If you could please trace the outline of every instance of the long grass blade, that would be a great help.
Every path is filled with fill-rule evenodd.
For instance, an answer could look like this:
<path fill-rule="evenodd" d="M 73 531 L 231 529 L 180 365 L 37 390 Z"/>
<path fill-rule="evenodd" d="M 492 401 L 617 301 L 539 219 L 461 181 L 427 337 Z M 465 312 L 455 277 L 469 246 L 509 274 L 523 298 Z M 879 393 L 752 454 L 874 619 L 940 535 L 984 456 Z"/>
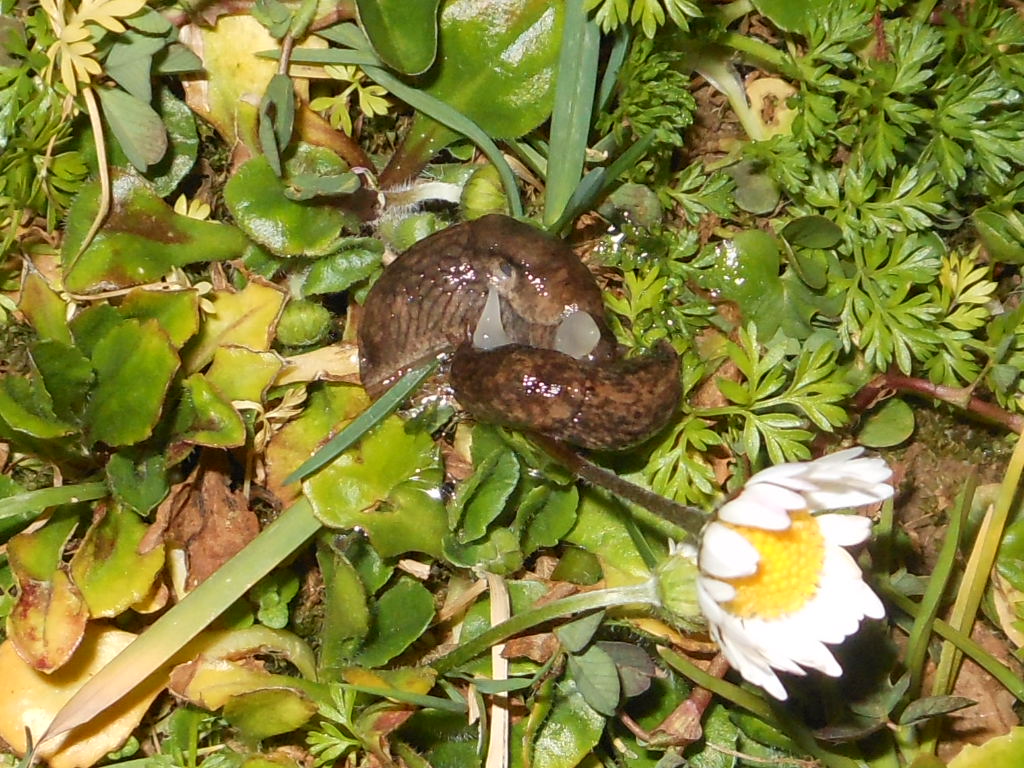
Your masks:
<path fill-rule="evenodd" d="M 159 619 L 80 689 L 59 711 L 38 743 L 84 724 L 119 700 L 150 675 L 156 672 L 238 598 L 296 550 L 321 527 L 307 500 L 301 499 L 265 529 L 240 552 Z"/>
<path fill-rule="evenodd" d="M 564 29 L 556 77 L 553 111 L 551 121 L 550 144 L 543 224 L 549 226 L 559 221 L 582 175 L 589 135 L 596 88 L 600 45 L 600 32 L 598 24 L 588 17 L 582 0 L 567 0 L 565 11 Z"/>

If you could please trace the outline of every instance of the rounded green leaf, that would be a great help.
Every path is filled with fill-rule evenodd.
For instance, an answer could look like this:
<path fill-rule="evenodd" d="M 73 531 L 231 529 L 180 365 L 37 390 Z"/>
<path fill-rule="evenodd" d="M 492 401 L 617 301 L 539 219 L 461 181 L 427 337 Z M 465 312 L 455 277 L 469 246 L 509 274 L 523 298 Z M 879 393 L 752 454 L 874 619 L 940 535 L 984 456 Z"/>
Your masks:
<path fill-rule="evenodd" d="M 193 289 L 174 291 L 162 291 L 135 289 L 127 294 L 118 308 L 123 317 L 142 320 L 147 319 L 154 319 L 168 336 L 175 347 L 179 348 L 199 330 L 199 293 Z"/>
<path fill-rule="evenodd" d="M 426 71 L 433 62 L 436 55 L 438 34 L 437 11 L 440 0 L 356 0 L 359 20 L 372 46 L 382 61 L 392 68 L 409 75 L 417 75 Z"/>
<path fill-rule="evenodd" d="M 342 229 L 349 220 L 336 206 L 318 205 L 293 200 L 288 197 L 284 183 L 278 178 L 264 156 L 258 156 L 245 163 L 228 182 L 224 191 L 225 200 L 238 225 L 254 240 L 278 256 L 322 256 L 333 252 L 339 247 Z"/>
<path fill-rule="evenodd" d="M 966 745 L 963 749 L 949 764 L 949 768 L 987 768 L 991 766 L 1014 766 L 1024 764 L 1024 727 L 1017 727 L 1012 729 L 1009 733 L 989 739 L 986 743 L 980 746 Z"/>
<path fill-rule="evenodd" d="M 93 348 L 92 361 L 98 379 L 86 408 L 85 419 L 90 440 L 104 442 L 112 446 L 131 445 L 147 438 L 158 421 L 168 387 L 179 366 L 179 360 L 171 342 L 155 321 L 127 320 L 113 328 Z"/>
<path fill-rule="evenodd" d="M 142 555 L 137 551 L 148 528 L 136 514 L 120 506 L 114 506 L 90 526 L 71 562 L 71 573 L 92 617 L 115 617 L 147 596 L 164 564 L 164 549 L 161 544 Z"/>
<path fill-rule="evenodd" d="M 910 437 L 915 427 L 915 419 L 913 410 L 904 400 L 893 398 L 888 400 L 866 418 L 858 434 L 858 441 L 866 447 L 879 448 L 896 446 Z"/>
<path fill-rule="evenodd" d="M 810 215 L 801 217 L 789 222 L 781 231 L 782 237 L 794 246 L 816 249 L 823 249 L 830 248 L 842 241 L 842 231 L 836 224 L 826 217 L 818 215 Z"/>
<path fill-rule="evenodd" d="M 613 716 L 618 706 L 621 689 L 619 677 L 614 662 L 609 654 L 597 645 L 588 648 L 582 655 L 570 655 L 568 659 L 568 669 L 580 693 L 589 705 L 599 713 L 607 717 Z"/>
<path fill-rule="evenodd" d="M 385 558 L 412 550 L 439 556 L 443 537 L 447 532 L 447 516 L 438 492 L 443 476 L 437 447 L 429 434 L 422 431 L 407 431 L 405 421 L 392 415 L 382 422 L 352 448 L 344 452 L 303 484 L 303 488 L 318 518 L 326 525 L 337 528 L 358 528 L 366 531 L 375 549 Z M 336 401 L 333 410 L 344 411 L 344 403 L 356 388 L 333 387 L 328 390 Z"/>
<path fill-rule="evenodd" d="M 383 593 L 372 607 L 372 624 L 365 642 L 356 659 L 357 663 L 370 668 L 382 665 L 401 653 L 420 637 L 433 620 L 435 609 L 432 595 L 421 583 L 407 576 L 401 576 L 396 584 Z"/>
<path fill-rule="evenodd" d="M 248 739 L 256 741 L 295 730 L 308 721 L 317 712 L 317 705 L 306 695 L 298 690 L 285 687 L 262 689 L 241 693 L 234 696 L 224 705 L 223 712 L 225 719 Z"/>
<path fill-rule="evenodd" d="M 187 378 L 183 383 L 183 393 L 175 419 L 174 430 L 176 439 L 186 443 L 224 448 L 241 446 L 245 443 L 246 433 L 244 422 L 230 402 L 213 387 L 203 374 L 197 373 Z"/>

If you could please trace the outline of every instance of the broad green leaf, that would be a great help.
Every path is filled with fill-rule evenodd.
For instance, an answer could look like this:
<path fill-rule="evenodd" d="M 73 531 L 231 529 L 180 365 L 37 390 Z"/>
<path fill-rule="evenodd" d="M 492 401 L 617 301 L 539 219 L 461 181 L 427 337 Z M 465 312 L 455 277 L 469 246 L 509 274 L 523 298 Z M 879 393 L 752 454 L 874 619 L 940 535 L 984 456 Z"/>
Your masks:
<path fill-rule="evenodd" d="M 85 417 L 87 433 L 90 439 L 114 446 L 132 445 L 149 437 L 163 409 L 163 402 L 171 381 L 179 366 L 179 359 L 168 338 L 153 319 L 145 321 L 127 320 L 110 330 L 96 345 L 92 353 L 93 366 L 96 371 L 96 385 L 86 408 Z"/>
<path fill-rule="evenodd" d="M 130 94 L 117 88 L 96 88 L 104 116 L 120 146 L 133 166 L 142 172 L 162 159 L 168 148 L 168 139 L 166 130 L 160 117 L 149 104 Z"/>
<path fill-rule="evenodd" d="M 520 515 L 525 510 L 528 514 L 523 541 L 523 554 L 530 554 L 542 548 L 555 546 L 572 528 L 576 521 L 580 499 L 577 487 L 559 488 L 545 484 L 532 489 L 520 507 Z"/>
<path fill-rule="evenodd" d="M 535 128 L 550 115 L 553 102 L 554 77 L 562 31 L 563 5 L 542 0 L 515 0 L 499 4 L 475 0 L 448 0 L 441 9 L 439 55 L 423 90 L 468 117 L 493 138 L 516 138 Z M 455 132 L 421 113 L 417 113 L 398 155 L 414 155 L 424 162 L 458 137 Z"/>
<path fill-rule="evenodd" d="M 611 585 L 630 583 L 649 577 L 649 571 L 624 522 L 621 505 L 612 497 L 591 489 L 583 491 L 576 524 L 566 537 L 566 541 L 577 545 L 590 552 L 599 559 L 606 578 Z"/>
<path fill-rule="evenodd" d="M 810 215 L 791 220 L 781 231 L 781 236 L 788 242 L 797 247 L 815 249 L 825 249 L 834 247 L 842 241 L 842 230 L 832 221 L 824 216 Z"/>
<path fill-rule="evenodd" d="M 211 366 L 205 375 L 209 383 L 229 401 L 245 400 L 257 403 L 262 403 L 268 390 L 280 372 L 284 364 L 279 355 L 269 351 L 257 351 L 241 346 L 221 346 L 216 349 Z"/>
<path fill-rule="evenodd" d="M 567 651 L 574 654 L 580 653 L 591 641 L 595 633 L 600 626 L 604 618 L 604 612 L 595 612 L 558 627 L 554 631 L 555 636 Z"/>
<path fill-rule="evenodd" d="M 97 211 L 99 184 L 87 184 L 71 206 L 62 251 L 65 289 L 85 293 L 154 282 L 175 268 L 198 262 L 220 261 L 240 256 L 249 242 L 237 228 L 221 223 L 201 221 L 178 215 L 140 178 L 122 175 L 114 180 L 111 213 L 87 249 L 79 255 L 81 246 Z"/>
<path fill-rule="evenodd" d="M 605 718 L 588 705 L 582 694 L 569 685 L 563 685 L 551 710 L 540 729 L 532 747 L 534 768 L 576 768 L 597 744 L 604 732 Z"/>
<path fill-rule="evenodd" d="M 119 313 L 111 304 L 99 303 L 85 308 L 77 313 L 72 319 L 70 325 L 75 345 L 86 357 L 91 357 L 96 344 L 114 328 L 125 321 Z"/>
<path fill-rule="evenodd" d="M 351 662 L 361 642 L 370 630 L 371 614 L 363 581 L 349 560 L 330 546 L 332 537 L 320 536 L 317 542 L 317 561 L 321 569 L 324 585 L 323 612 L 323 622 L 320 633 L 320 650 L 318 668 L 322 675 L 333 677 Z"/>
<path fill-rule="evenodd" d="M 285 296 L 278 288 L 261 282 L 251 281 L 239 292 L 226 290 L 216 292 L 209 297 L 214 306 L 214 313 L 203 321 L 201 329 L 186 348 L 183 357 L 185 370 L 193 372 L 205 367 L 213 358 L 218 348 L 224 346 L 240 346 L 257 351 L 269 350 L 278 318 L 284 304 Z"/>
<path fill-rule="evenodd" d="M 24 314 L 40 339 L 50 339 L 68 344 L 72 341 L 67 320 L 68 305 L 50 285 L 40 272 L 31 266 L 25 272 L 18 307 Z"/>
<path fill-rule="evenodd" d="M 450 563 L 459 567 L 477 569 L 505 576 L 513 574 L 523 566 L 524 558 L 516 532 L 504 527 L 497 526 L 487 531 L 486 536 L 464 545 L 454 535 L 446 537 L 444 541 L 444 556 Z"/>
<path fill-rule="evenodd" d="M 182 384 L 183 390 L 173 428 L 175 439 L 191 444 L 222 448 L 238 447 L 244 444 L 246 439 L 245 425 L 239 413 L 223 395 L 217 391 L 203 374 L 197 373 L 188 377 Z"/>
<path fill-rule="evenodd" d="M 390 67 L 406 75 L 418 75 L 424 73 L 433 62 L 437 52 L 438 34 L 437 12 L 440 0 L 356 0 L 359 20 L 373 48 L 382 61 Z"/>
<path fill-rule="evenodd" d="M 75 347 L 53 340 L 43 339 L 32 345 L 30 352 L 33 364 L 41 379 L 45 388 L 51 399 L 54 412 L 60 419 L 75 423 L 80 422 L 89 390 L 95 378 L 90 360 Z"/>
<path fill-rule="evenodd" d="M 581 655 L 570 654 L 568 658 L 568 667 L 570 674 L 580 693 L 589 705 L 599 713 L 607 717 L 613 716 L 618 706 L 621 690 L 619 677 L 613 660 L 605 650 L 596 645 L 589 648 Z"/>
<path fill-rule="evenodd" d="M 408 576 L 401 576 L 394 585 L 385 591 L 371 607 L 372 619 L 370 631 L 356 659 L 359 664 L 370 668 L 380 666 L 397 656 L 418 639 L 431 623 L 435 614 L 433 596 L 422 584 Z"/>
<path fill-rule="evenodd" d="M 293 731 L 305 724 L 317 711 L 317 704 L 308 696 L 297 690 L 284 687 L 275 687 L 241 693 L 231 698 L 223 707 L 223 717 L 247 739 L 255 742 L 277 735 Z M 267 761 L 272 765 L 278 764 Z"/>
<path fill-rule="evenodd" d="M 7 622 L 7 635 L 17 649 L 18 655 L 35 669 L 47 673 L 54 671 L 66 663 L 82 639 L 89 613 L 81 595 L 60 566 L 63 549 L 78 521 L 74 515 L 53 521 L 37 531 L 17 535 L 8 542 L 8 555 L 13 573 L 18 585 L 18 598 Z"/>
<path fill-rule="evenodd" d="M 1011 729 L 1009 733 L 991 738 L 985 744 L 978 746 L 969 744 L 964 746 L 960 753 L 949 762 L 949 768 L 989 768 L 993 766 L 1014 766 L 1024 763 L 1024 727 L 1017 726 Z"/>
<path fill-rule="evenodd" d="M 812 19 L 824 17 L 828 13 L 829 4 L 823 0 L 752 0 L 753 5 L 759 13 L 767 17 L 781 30 L 807 35 L 812 25 Z"/>
<path fill-rule="evenodd" d="M 71 434 L 76 430 L 72 425 L 61 421 L 54 412 L 52 400 L 38 380 L 8 375 L 0 378 L 0 421 L 10 429 L 35 438 L 52 439 Z"/>
<path fill-rule="evenodd" d="M 779 277 L 781 257 L 777 242 L 770 234 L 759 230 L 747 230 L 737 233 L 732 240 L 725 241 L 718 246 L 718 258 L 713 268 L 707 271 L 704 286 L 722 298 L 736 302 L 747 320 L 756 320 L 762 305 L 767 305 L 777 312 L 782 293 Z"/>
<path fill-rule="evenodd" d="M 359 247 L 347 248 L 337 253 L 315 261 L 302 284 L 303 295 L 307 296 L 340 292 L 346 290 L 355 283 L 368 277 L 380 266 L 383 248 L 379 240 L 364 240 Z"/>
<path fill-rule="evenodd" d="M 138 288 L 131 291 L 125 296 L 118 308 L 119 313 L 126 318 L 132 318 L 140 320 L 153 319 L 168 336 L 172 344 L 179 349 L 199 330 L 199 293 L 193 289 L 174 291 L 158 291 Z"/>
<path fill-rule="evenodd" d="M 126 448 L 112 455 L 106 465 L 107 480 L 112 494 L 119 500 L 144 516 L 159 504 L 169 491 L 169 482 L 165 457 L 162 452 Z"/>
<path fill-rule="evenodd" d="M 116 37 L 104 61 L 104 72 L 114 79 L 126 92 L 147 105 L 152 99 L 151 71 L 154 54 L 163 48 L 166 42 L 162 37 L 156 37 L 128 30 Z"/>
<path fill-rule="evenodd" d="M 107 618 L 117 616 L 144 598 L 150 591 L 164 564 L 164 546 L 160 544 L 144 554 L 137 551 L 148 528 L 136 514 L 116 504 L 91 524 L 71 561 L 70 572 L 93 618 Z"/>
<path fill-rule="evenodd" d="M 436 555 L 440 553 L 442 540 L 447 531 L 447 517 L 437 492 L 443 477 L 438 450 L 429 434 L 422 431 L 407 431 L 403 419 L 391 415 L 351 447 L 303 483 L 303 488 L 316 514 L 325 525 L 337 528 L 357 528 L 366 531 L 374 547 L 382 556 L 387 557 L 409 551 L 418 551 Z M 351 412 L 346 403 L 365 398 L 359 388 L 332 386 L 325 389 L 334 412 Z"/>
<path fill-rule="evenodd" d="M 519 482 L 520 470 L 518 460 L 512 451 L 503 447 L 489 455 L 478 467 L 475 473 L 460 488 L 460 493 L 454 504 L 454 513 L 459 515 L 462 521 L 459 538 L 463 543 L 475 541 L 483 536 L 491 522 L 501 514 L 507 501 Z"/>
<path fill-rule="evenodd" d="M 170 143 L 169 150 L 162 159 L 148 168 L 145 174 L 146 178 L 152 183 L 157 194 L 166 198 L 173 192 L 192 169 L 198 156 L 199 138 L 195 115 L 184 102 L 174 96 L 168 87 L 160 87 L 158 93 L 158 100 L 155 106 L 167 130 Z"/>
<path fill-rule="evenodd" d="M 238 224 L 253 240 L 279 256 L 323 256 L 336 251 L 341 242 L 342 228 L 351 222 L 335 205 L 314 205 L 289 199 L 284 182 L 278 178 L 266 157 L 260 156 L 247 161 L 229 180 L 224 191 L 225 201 Z"/>
<path fill-rule="evenodd" d="M 892 447 L 906 441 L 913 432 L 915 425 L 914 411 L 906 402 L 898 398 L 892 398 L 883 403 L 880 407 L 865 418 L 857 436 L 858 442 L 870 448 Z"/>

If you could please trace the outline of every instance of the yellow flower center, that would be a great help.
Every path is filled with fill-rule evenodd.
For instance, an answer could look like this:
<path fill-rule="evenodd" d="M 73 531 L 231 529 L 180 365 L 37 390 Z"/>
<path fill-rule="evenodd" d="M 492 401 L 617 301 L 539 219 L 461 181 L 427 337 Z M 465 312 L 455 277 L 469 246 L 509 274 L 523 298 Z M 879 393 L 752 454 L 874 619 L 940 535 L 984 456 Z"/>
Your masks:
<path fill-rule="evenodd" d="M 815 517 L 805 511 L 791 513 L 791 524 L 788 529 L 779 531 L 727 524 L 751 543 L 761 556 L 757 572 L 750 576 L 727 580 L 736 590 L 735 598 L 723 606 L 731 613 L 742 618 L 759 618 L 771 620 L 794 612 L 803 606 L 817 591 L 825 554 L 825 541 Z"/>

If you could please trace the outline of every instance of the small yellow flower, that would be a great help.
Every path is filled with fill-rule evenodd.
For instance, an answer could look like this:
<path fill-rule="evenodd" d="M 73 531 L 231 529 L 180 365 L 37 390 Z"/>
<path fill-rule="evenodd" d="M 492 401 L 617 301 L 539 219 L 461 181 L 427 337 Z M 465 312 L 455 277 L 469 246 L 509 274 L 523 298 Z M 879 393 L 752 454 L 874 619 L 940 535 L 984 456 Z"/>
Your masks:
<path fill-rule="evenodd" d="M 894 493 L 888 480 L 892 472 L 882 459 L 862 457 L 863 448 L 852 448 L 813 461 L 778 465 L 753 475 L 739 495 L 720 509 L 716 520 L 705 528 L 698 555 L 697 597 L 713 637 L 732 666 L 747 680 L 781 700 L 788 696 L 774 670 L 801 675 L 811 668 L 837 678 L 843 671 L 826 645 L 839 643 L 857 630 L 863 617 L 881 618 L 885 611 L 879 599 L 863 581 L 861 571 L 845 548 L 861 543 L 870 535 L 870 519 L 861 516 L 840 514 L 812 514 L 818 511 L 859 506 L 884 500 Z"/>

